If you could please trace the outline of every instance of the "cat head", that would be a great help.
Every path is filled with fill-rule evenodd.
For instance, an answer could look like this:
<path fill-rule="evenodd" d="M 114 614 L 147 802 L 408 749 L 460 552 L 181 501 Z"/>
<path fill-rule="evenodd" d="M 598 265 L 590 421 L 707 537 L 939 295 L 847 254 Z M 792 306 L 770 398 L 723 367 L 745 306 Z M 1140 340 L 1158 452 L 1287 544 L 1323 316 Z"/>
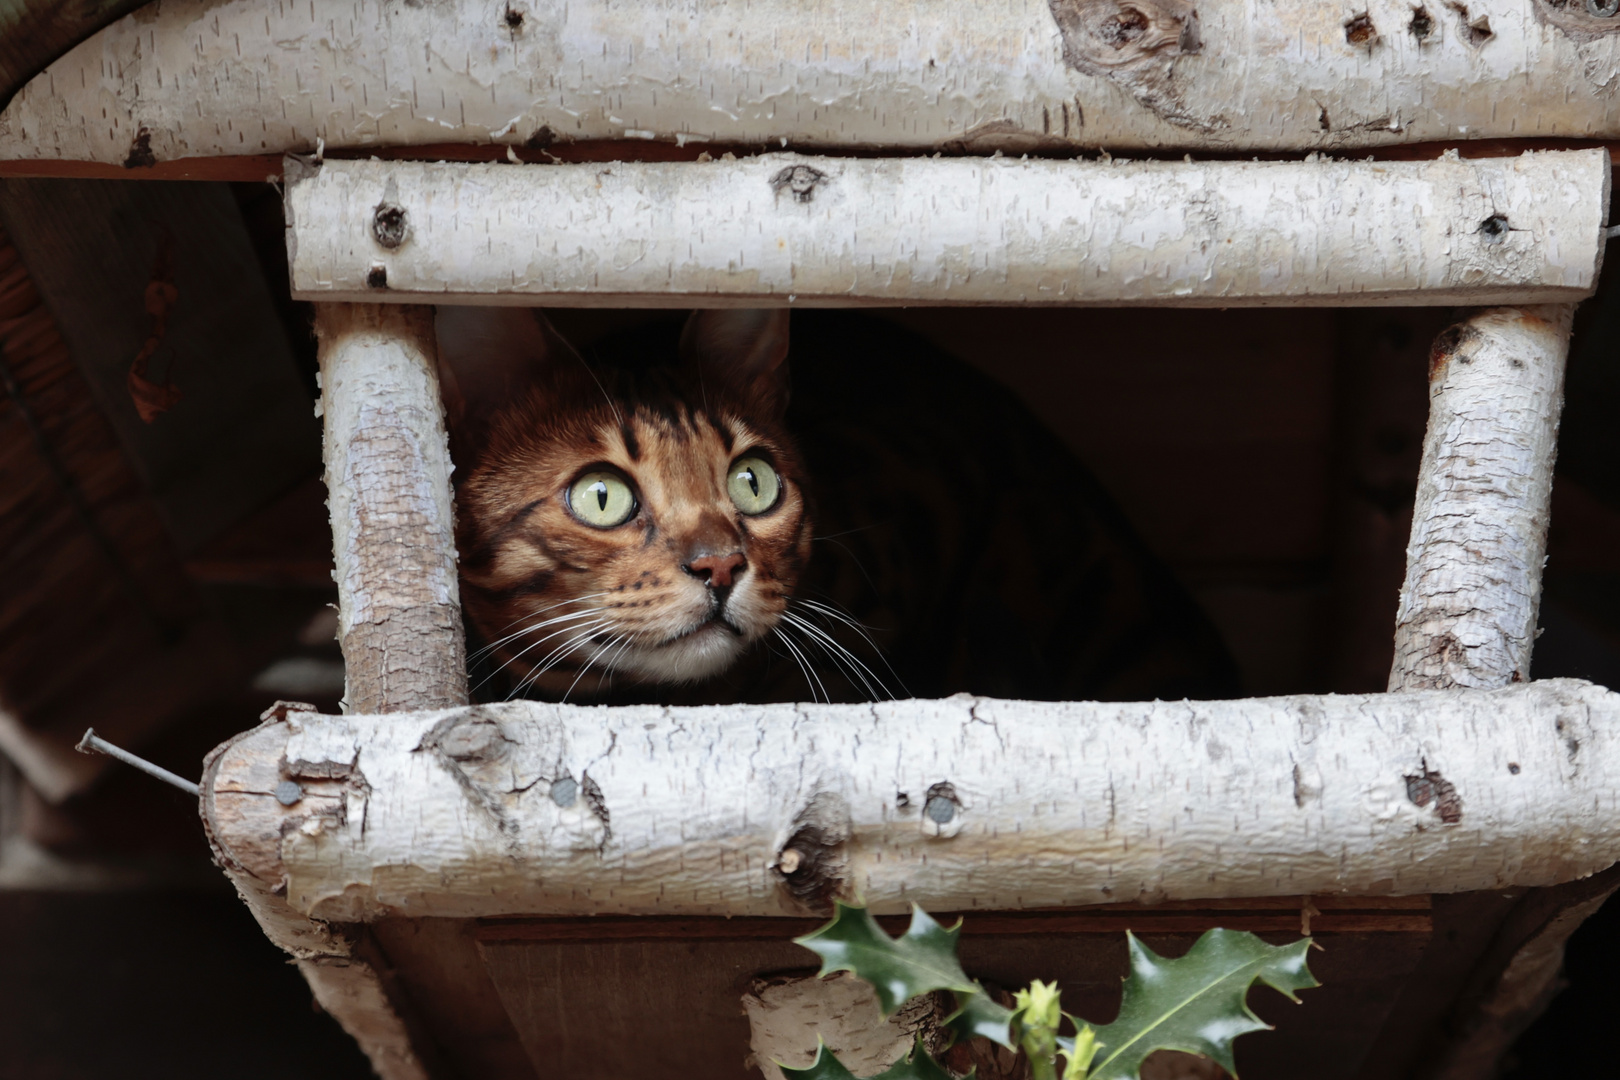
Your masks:
<path fill-rule="evenodd" d="M 719 310 L 695 312 L 667 356 L 638 356 L 626 364 L 587 364 L 538 312 L 513 308 L 441 308 L 438 315 L 440 371 L 457 477 L 457 529 L 465 611 L 513 680 L 556 690 L 604 672 L 658 684 L 695 681 L 719 674 L 777 626 L 809 553 L 810 527 L 798 458 L 782 424 L 788 396 L 786 311 Z"/>

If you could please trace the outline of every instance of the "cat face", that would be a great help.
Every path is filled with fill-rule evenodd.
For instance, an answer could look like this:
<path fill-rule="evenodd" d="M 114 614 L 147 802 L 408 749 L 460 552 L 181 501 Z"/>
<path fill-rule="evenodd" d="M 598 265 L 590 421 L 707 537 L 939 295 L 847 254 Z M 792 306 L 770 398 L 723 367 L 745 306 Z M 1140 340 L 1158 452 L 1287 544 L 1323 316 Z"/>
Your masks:
<path fill-rule="evenodd" d="M 787 312 L 715 311 L 695 313 L 682 335 L 679 354 L 636 367 L 590 367 L 535 313 L 520 309 L 470 308 L 439 311 L 441 373 L 458 475 L 457 515 L 464 604 L 470 619 L 515 680 L 555 691 L 610 673 L 659 684 L 693 681 L 719 674 L 776 627 L 809 553 L 810 526 L 796 453 L 781 424 L 787 397 Z"/>

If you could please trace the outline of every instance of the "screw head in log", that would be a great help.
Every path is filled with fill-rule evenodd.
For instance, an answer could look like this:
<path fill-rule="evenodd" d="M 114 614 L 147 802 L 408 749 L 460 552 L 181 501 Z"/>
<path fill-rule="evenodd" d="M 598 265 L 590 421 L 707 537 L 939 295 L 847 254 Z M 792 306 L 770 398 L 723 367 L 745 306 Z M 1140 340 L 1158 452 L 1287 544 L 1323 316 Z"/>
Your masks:
<path fill-rule="evenodd" d="M 579 788 L 578 782 L 570 776 L 565 775 L 551 783 L 549 795 L 554 804 L 565 809 L 574 805 L 577 799 Z"/>
<path fill-rule="evenodd" d="M 956 835 L 961 830 L 962 804 L 953 784 L 943 781 L 931 785 L 926 793 L 919 825 L 924 834 L 936 838 L 947 839 Z"/>
<path fill-rule="evenodd" d="M 277 800 L 282 806 L 287 807 L 293 806 L 303 798 L 304 792 L 300 784 L 292 780 L 283 780 L 277 786 L 274 793 Z"/>

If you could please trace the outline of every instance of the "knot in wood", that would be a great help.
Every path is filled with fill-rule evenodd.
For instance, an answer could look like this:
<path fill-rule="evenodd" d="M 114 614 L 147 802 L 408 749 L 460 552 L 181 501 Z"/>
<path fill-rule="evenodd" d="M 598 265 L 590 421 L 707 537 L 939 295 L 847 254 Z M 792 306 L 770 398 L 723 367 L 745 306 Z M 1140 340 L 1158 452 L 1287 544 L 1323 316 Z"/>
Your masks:
<path fill-rule="evenodd" d="M 847 803 L 838 794 L 824 792 L 814 795 L 795 819 L 793 833 L 779 851 L 773 868 L 780 879 L 780 886 L 794 907 L 817 914 L 830 913 L 835 899 L 847 898 L 850 894 L 846 845 L 852 833 L 852 820 Z"/>
<path fill-rule="evenodd" d="M 1462 816 L 1462 801 L 1454 785 L 1438 772 L 1428 768 L 1425 760 L 1422 764 L 1422 771 L 1418 774 L 1404 776 L 1409 801 L 1421 808 L 1426 807 L 1433 803 L 1443 824 L 1458 824 Z"/>
<path fill-rule="evenodd" d="M 1508 219 L 1502 214 L 1493 214 L 1481 222 L 1478 229 L 1482 242 L 1491 245 L 1503 243 L 1510 229 Z M 1620 0 L 1615 1 L 1620 4 Z"/>
<path fill-rule="evenodd" d="M 1343 22 L 1347 43 L 1355 47 L 1369 49 L 1378 41 L 1379 34 L 1368 12 L 1362 12 Z"/>
<path fill-rule="evenodd" d="M 826 174 L 807 165 L 795 165 L 783 169 L 773 176 L 770 184 L 779 194 L 784 187 L 792 193 L 796 201 L 806 203 L 812 201 L 815 187 L 826 178 Z"/>
<path fill-rule="evenodd" d="M 409 237 L 409 221 L 405 208 L 398 203 L 385 199 L 374 207 L 371 227 L 372 235 L 378 245 L 388 250 L 393 250 L 402 246 Z"/>

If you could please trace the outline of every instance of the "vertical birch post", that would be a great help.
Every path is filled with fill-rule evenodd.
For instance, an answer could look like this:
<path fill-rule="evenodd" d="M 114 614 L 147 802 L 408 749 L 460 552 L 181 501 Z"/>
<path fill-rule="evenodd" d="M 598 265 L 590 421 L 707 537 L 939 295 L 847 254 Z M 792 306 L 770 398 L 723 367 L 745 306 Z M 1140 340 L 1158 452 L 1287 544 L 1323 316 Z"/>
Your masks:
<path fill-rule="evenodd" d="M 1572 305 L 1486 309 L 1441 333 L 1431 350 L 1429 418 L 1397 618 L 1394 660 L 1387 689 L 1493 688 L 1528 679 L 1539 601 L 1566 355 L 1573 311 Z"/>
<path fill-rule="evenodd" d="M 1501 687 L 1529 679 L 1545 557 L 1552 481 L 1573 305 L 1485 309 L 1440 333 L 1430 353 L 1430 410 L 1399 606 L 1389 691 Z M 1437 1047 L 1421 1074 L 1433 1080 L 1472 1080 L 1495 1075 L 1497 1062 L 1515 1038 L 1545 1007 L 1555 989 L 1568 935 L 1606 899 L 1612 887 L 1580 901 L 1525 931 L 1505 969 L 1481 972 L 1492 981 L 1459 1015 L 1455 1035 Z M 1511 915 L 1502 932 L 1513 933 Z M 1520 905 L 1536 902 L 1533 891 Z"/>
<path fill-rule="evenodd" d="M 464 705 L 468 699 L 459 595 L 448 446 L 439 391 L 432 308 L 405 306 L 322 304 L 316 308 L 324 426 L 324 449 L 340 613 L 339 638 L 345 660 L 347 712 L 383 713 Z M 363 934 L 334 934 L 330 956 L 300 956 L 299 965 L 317 1000 L 358 1042 L 383 1080 L 425 1080 L 427 1073 L 385 979 L 369 960 Z"/>
<path fill-rule="evenodd" d="M 442 708 L 468 703 L 446 430 L 438 389 L 432 308 L 401 305 L 320 304 L 315 315 L 322 383 L 326 473 L 339 597 L 340 639 L 346 670 L 346 712 L 377 713 Z"/>

